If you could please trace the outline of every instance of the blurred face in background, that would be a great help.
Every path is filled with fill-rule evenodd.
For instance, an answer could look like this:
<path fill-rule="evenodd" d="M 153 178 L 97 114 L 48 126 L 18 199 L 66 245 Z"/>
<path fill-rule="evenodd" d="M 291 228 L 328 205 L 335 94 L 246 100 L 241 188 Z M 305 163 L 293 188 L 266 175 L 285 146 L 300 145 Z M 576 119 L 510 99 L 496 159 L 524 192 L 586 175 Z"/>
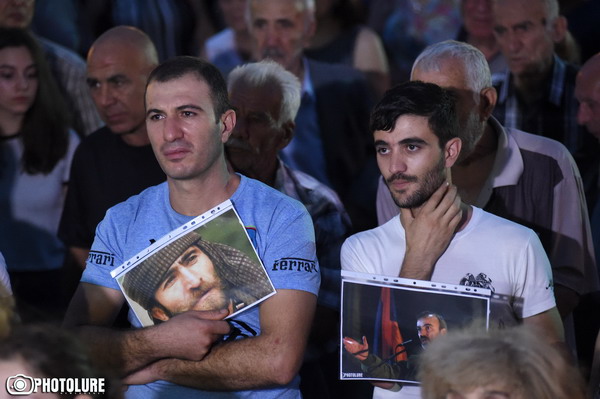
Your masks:
<path fill-rule="evenodd" d="M 38 85 L 37 69 L 30 52 L 25 46 L 20 47 L 6 47 L 0 50 L 0 118 L 19 116 L 23 117 L 32 105 L 36 96 Z"/>
<path fill-rule="evenodd" d="M 30 24 L 33 17 L 35 5 L 34 0 L 0 0 L 0 26 L 10 28 L 27 28 Z"/>
<path fill-rule="evenodd" d="M 296 74 L 301 68 L 301 62 L 303 51 L 309 44 L 314 32 L 315 24 L 308 11 L 299 6 L 300 2 L 293 0 L 250 0 L 250 32 L 255 43 L 255 60 L 272 59 L 288 70 Z"/>
<path fill-rule="evenodd" d="M 587 62 L 579 72 L 577 76 L 575 95 L 579 103 L 579 107 L 577 117 L 578 123 L 585 126 L 588 131 L 600 140 L 600 56 L 596 56 Z"/>
<path fill-rule="evenodd" d="M 495 19 L 494 28 L 495 36 L 503 54 L 507 61 L 511 73 L 517 76 L 538 75 L 544 73 L 550 68 L 553 58 L 555 41 L 559 41 L 559 37 L 554 27 L 555 22 L 549 21 L 546 8 L 541 0 L 502 0 L 494 3 L 494 13 Z"/>
<path fill-rule="evenodd" d="M 247 0 L 219 0 L 218 3 L 220 9 L 226 26 L 231 28 L 237 32 L 241 32 L 247 30 L 245 15 Z"/>
<path fill-rule="evenodd" d="M 471 36 L 477 38 L 488 38 L 493 36 L 493 21 L 492 0 L 462 0 L 462 11 L 464 27 L 470 37 Z"/>

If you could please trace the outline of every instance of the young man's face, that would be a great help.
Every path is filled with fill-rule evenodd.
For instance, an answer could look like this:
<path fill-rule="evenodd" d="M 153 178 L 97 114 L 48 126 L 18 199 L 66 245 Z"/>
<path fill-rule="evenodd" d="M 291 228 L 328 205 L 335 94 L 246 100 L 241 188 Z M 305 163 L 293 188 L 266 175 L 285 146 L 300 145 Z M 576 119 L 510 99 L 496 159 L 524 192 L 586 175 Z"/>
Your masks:
<path fill-rule="evenodd" d="M 496 38 L 501 50 L 507 61 L 511 73 L 517 76 L 543 74 L 551 64 L 554 51 L 553 28 L 547 28 L 553 22 L 548 20 L 547 12 L 541 0 L 503 0 L 495 2 L 494 11 L 495 18 L 494 29 Z"/>
<path fill-rule="evenodd" d="M 228 301 L 223 290 L 222 282 L 216 273 L 214 265 L 208 256 L 198 247 L 194 245 L 186 250 L 170 267 L 163 277 L 155 293 L 155 300 L 170 312 L 172 316 L 190 310 L 210 310 L 228 308 Z M 156 318 L 164 320 L 160 311 L 156 310 L 152 313 Z"/>
<path fill-rule="evenodd" d="M 445 169 L 447 166 L 445 160 L 444 153 L 440 147 L 438 138 L 429 127 L 427 118 L 413 115 L 403 115 L 398 118 L 394 127 L 391 131 L 374 131 L 374 137 L 378 166 L 396 204 L 402 208 L 413 208 L 420 207 L 446 179 Z"/>
<path fill-rule="evenodd" d="M 438 319 L 434 316 L 428 316 L 422 318 L 417 321 L 417 331 L 422 347 L 426 347 L 429 343 L 440 335 L 446 334 L 446 329 L 440 328 L 440 324 Z"/>
<path fill-rule="evenodd" d="M 153 81 L 148 85 L 146 93 L 146 125 L 149 138 L 156 156 L 167 177 L 172 180 L 188 180 L 204 176 L 214 170 L 223 155 L 223 144 L 228 138 L 235 121 L 235 113 L 230 109 L 216 119 L 209 86 L 194 74 L 190 73 L 179 78 L 163 82 Z"/>
<path fill-rule="evenodd" d="M 307 19 L 307 11 L 298 8 L 295 0 L 250 0 L 250 32 L 255 44 L 256 60 L 271 59 L 277 62 L 287 69 L 293 71 L 299 68 L 304 48 L 308 46 L 314 31 L 314 24 Z"/>

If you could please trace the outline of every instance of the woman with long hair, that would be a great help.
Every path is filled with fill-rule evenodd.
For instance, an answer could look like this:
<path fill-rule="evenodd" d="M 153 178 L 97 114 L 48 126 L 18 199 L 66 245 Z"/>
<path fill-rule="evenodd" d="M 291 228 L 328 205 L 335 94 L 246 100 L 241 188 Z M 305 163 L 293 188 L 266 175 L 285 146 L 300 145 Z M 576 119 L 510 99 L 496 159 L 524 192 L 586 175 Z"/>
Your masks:
<path fill-rule="evenodd" d="M 44 311 L 56 309 L 60 301 L 60 272 L 64 261 L 65 249 L 56 234 L 63 205 L 72 157 L 79 140 L 76 134 L 69 129 L 68 112 L 43 56 L 34 39 L 26 31 L 18 29 L 0 29 L 0 251 L 4 254 L 18 307 L 32 304 L 32 308 Z"/>

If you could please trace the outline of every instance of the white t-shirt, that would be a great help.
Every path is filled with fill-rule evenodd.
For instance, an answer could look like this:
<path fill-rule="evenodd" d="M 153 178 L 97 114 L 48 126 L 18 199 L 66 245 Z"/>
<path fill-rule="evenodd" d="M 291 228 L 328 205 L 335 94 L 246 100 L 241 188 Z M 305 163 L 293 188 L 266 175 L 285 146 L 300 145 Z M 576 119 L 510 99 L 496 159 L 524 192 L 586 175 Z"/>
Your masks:
<path fill-rule="evenodd" d="M 508 302 L 491 302 L 490 325 L 514 325 L 521 319 L 535 315 L 555 307 L 550 263 L 537 236 L 532 230 L 474 207 L 470 222 L 453 237 L 448 248 L 436 263 L 431 281 L 452 284 L 464 284 L 464 280 L 487 282 L 487 287 L 495 292 L 510 297 Z M 398 276 L 405 252 L 405 233 L 399 217 L 395 217 L 386 223 L 376 228 L 353 235 L 346 240 L 341 251 L 341 269 L 379 275 Z M 406 386 L 397 393 L 375 388 L 373 398 L 401 398 L 420 397 L 418 387 Z"/>

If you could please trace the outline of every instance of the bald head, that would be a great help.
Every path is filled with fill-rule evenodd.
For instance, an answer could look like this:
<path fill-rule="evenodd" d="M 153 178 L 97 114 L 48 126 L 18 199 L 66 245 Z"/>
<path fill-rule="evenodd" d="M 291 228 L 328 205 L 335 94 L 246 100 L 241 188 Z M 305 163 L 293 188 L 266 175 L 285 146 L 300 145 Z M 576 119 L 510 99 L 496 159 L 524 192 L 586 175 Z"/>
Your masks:
<path fill-rule="evenodd" d="M 587 61 L 582 67 L 577 75 L 575 95 L 580 104 L 577 117 L 579 125 L 585 125 L 588 131 L 600 140 L 600 52 Z"/>
<path fill-rule="evenodd" d="M 129 57 L 138 57 L 143 58 L 145 62 L 153 68 L 158 64 L 158 57 L 156 48 L 148 35 L 139 29 L 131 26 L 118 26 L 108 30 L 98 37 L 91 47 L 88 53 L 88 62 L 99 52 L 112 52 L 116 49 L 126 49 L 130 50 Z"/>
<path fill-rule="evenodd" d="M 150 73 L 158 64 L 158 58 L 156 48 L 148 36 L 137 28 L 126 26 L 120 26 L 111 29 L 102 34 L 93 44 L 88 53 L 87 62 L 87 80 L 95 103 L 103 120 L 113 133 L 121 135 L 124 141 L 131 145 L 144 145 L 148 144 L 145 126 L 144 93 L 146 81 Z"/>

